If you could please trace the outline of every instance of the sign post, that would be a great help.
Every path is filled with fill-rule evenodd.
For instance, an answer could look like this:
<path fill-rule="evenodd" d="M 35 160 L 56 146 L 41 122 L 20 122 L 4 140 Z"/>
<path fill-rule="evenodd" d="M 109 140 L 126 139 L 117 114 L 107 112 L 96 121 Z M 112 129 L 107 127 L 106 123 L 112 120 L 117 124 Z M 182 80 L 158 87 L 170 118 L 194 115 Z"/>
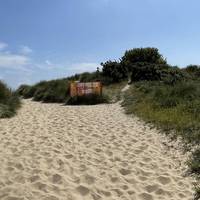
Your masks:
<path fill-rule="evenodd" d="M 78 96 L 82 96 L 90 94 L 95 94 L 101 96 L 102 94 L 102 86 L 101 82 L 89 82 L 85 83 L 77 82 L 72 82 L 70 85 L 70 95 L 71 97 Z"/>

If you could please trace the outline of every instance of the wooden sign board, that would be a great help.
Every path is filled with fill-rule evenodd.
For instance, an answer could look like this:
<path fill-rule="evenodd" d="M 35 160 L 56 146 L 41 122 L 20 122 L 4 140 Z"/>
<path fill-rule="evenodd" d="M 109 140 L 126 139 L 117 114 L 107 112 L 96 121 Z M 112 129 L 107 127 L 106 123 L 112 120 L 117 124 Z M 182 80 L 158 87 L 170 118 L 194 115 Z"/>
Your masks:
<path fill-rule="evenodd" d="M 71 82 L 70 89 L 70 95 L 71 97 L 78 96 L 82 96 L 90 94 L 93 94 L 102 95 L 102 86 L 101 82 L 91 82 L 85 83 L 77 82 L 73 82 L 72 84 Z"/>

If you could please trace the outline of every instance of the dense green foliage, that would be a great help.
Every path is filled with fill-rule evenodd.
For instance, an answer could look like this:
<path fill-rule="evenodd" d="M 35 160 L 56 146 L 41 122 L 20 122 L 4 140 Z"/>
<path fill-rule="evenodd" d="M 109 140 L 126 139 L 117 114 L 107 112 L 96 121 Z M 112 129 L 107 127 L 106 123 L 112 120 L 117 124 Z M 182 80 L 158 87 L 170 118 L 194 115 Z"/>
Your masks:
<path fill-rule="evenodd" d="M 191 78 L 196 79 L 200 79 L 200 66 L 198 65 L 190 65 L 188 66 L 182 70 L 186 72 L 190 75 Z"/>
<path fill-rule="evenodd" d="M 128 67 L 129 66 L 136 63 L 142 63 L 157 64 L 167 64 L 166 60 L 163 57 L 159 52 L 160 51 L 156 48 L 151 48 L 147 47 L 149 48 L 136 48 L 126 51 L 124 55 L 121 60 L 121 63 L 126 66 Z"/>
<path fill-rule="evenodd" d="M 126 94 L 125 99 L 123 105 L 125 106 L 127 113 L 135 113 L 147 121 L 156 124 L 161 127 L 167 131 L 175 130 L 176 134 L 180 135 L 186 140 L 193 143 L 198 143 L 200 140 L 200 114 L 199 116 L 200 108 L 200 82 L 190 81 L 192 82 L 181 82 L 174 85 L 168 85 L 164 83 L 160 82 L 139 82 L 134 85 Z"/>
<path fill-rule="evenodd" d="M 158 80 L 165 81 L 169 83 L 173 84 L 177 81 L 185 79 L 185 75 L 184 71 L 180 70 L 179 68 L 168 65 L 166 61 L 156 48 L 136 48 L 125 52 L 124 56 L 120 59 L 120 62 L 114 61 L 108 61 L 104 63 L 101 63 L 102 67 L 102 74 L 104 77 L 108 77 L 112 83 L 120 82 L 124 80 L 130 79 L 132 82 L 145 80 L 150 81 Z"/>
<path fill-rule="evenodd" d="M 104 63 L 101 63 L 101 64 L 103 68 L 102 67 L 102 72 L 103 76 L 110 78 L 110 82 L 112 83 L 116 83 L 121 81 L 125 79 L 126 77 L 127 79 L 127 70 L 124 66 L 123 68 L 120 62 L 119 64 L 117 61 L 112 62 L 114 61 L 108 61 Z"/>
<path fill-rule="evenodd" d="M 17 94 L 7 87 L 4 83 L 0 81 L 0 118 L 10 117 L 14 115 L 16 112 L 16 111 L 20 106 L 20 100 Z"/>

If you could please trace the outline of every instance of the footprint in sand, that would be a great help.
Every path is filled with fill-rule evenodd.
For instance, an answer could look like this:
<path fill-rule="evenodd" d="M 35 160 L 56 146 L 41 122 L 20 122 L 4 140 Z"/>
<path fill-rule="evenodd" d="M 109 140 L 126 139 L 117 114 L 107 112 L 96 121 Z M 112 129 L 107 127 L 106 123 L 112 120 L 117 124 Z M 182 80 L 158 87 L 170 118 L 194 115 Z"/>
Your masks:
<path fill-rule="evenodd" d="M 124 175 L 122 176 L 126 176 L 130 174 L 131 174 L 131 170 L 123 168 L 119 170 L 120 174 Z"/>
<path fill-rule="evenodd" d="M 54 174 L 52 177 L 52 183 L 56 184 L 60 184 L 62 181 L 62 176 L 58 174 Z"/>
<path fill-rule="evenodd" d="M 171 181 L 171 179 L 169 177 L 161 176 L 157 178 L 158 182 L 162 184 L 163 185 L 169 184 Z"/>
<path fill-rule="evenodd" d="M 151 194 L 145 193 L 143 193 L 139 195 L 139 199 L 142 200 L 153 200 L 154 199 Z"/>
<path fill-rule="evenodd" d="M 89 194 L 90 191 L 86 186 L 80 185 L 76 188 L 77 191 L 81 196 L 85 196 Z"/>
<path fill-rule="evenodd" d="M 95 182 L 95 177 L 94 177 L 90 175 L 86 174 L 87 175 L 83 175 L 82 180 L 83 178 L 83 182 L 89 185 L 96 183 Z"/>
<path fill-rule="evenodd" d="M 118 103 L 114 104 L 89 106 L 62 106 L 58 104 L 43 104 L 29 100 L 25 100 L 19 112 L 15 117 L 5 121 L 0 119 L 0 135 L 1 139 L 0 148 L 0 199 L 7 200 L 108 200 L 191 200 L 193 196 L 192 185 L 195 180 L 183 176 L 181 167 L 176 164 L 185 161 L 178 150 L 173 151 L 173 155 L 167 153 L 166 150 L 161 148 L 163 146 L 162 139 L 155 129 L 151 129 L 137 118 L 126 116 Z"/>

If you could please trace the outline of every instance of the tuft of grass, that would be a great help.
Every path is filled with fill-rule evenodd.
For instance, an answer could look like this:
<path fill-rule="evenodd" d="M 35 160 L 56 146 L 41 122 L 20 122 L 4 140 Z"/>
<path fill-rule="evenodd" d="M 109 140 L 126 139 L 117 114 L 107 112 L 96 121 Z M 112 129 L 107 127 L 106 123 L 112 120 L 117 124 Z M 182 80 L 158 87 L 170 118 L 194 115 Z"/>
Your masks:
<path fill-rule="evenodd" d="M 8 87 L 6 84 L 0 81 L 0 118 L 4 118 L 11 117 L 15 114 L 18 108 L 20 107 L 21 103 L 19 98 L 18 95 L 9 88 Z"/>
<path fill-rule="evenodd" d="M 59 79 L 55 80 L 47 81 L 42 81 L 32 86 L 24 85 L 20 86 L 17 91 L 19 95 L 23 96 L 25 98 L 33 98 L 33 100 L 38 101 L 40 101 L 50 103 L 56 102 L 59 103 L 64 103 L 67 99 L 69 95 L 69 81 L 66 79 Z"/>
<path fill-rule="evenodd" d="M 189 166 L 191 170 L 190 169 L 191 173 L 199 175 L 197 176 L 200 177 L 200 149 L 198 149 L 192 153 L 192 158 L 188 163 Z"/>
<path fill-rule="evenodd" d="M 196 187 L 196 192 L 194 200 L 199 200 L 200 198 L 200 187 Z"/>
<path fill-rule="evenodd" d="M 109 98 L 110 102 L 116 102 L 120 100 L 121 100 L 121 90 L 126 86 L 127 82 L 128 81 L 123 81 L 125 82 L 110 84 L 111 85 L 107 85 L 103 87 L 103 94 L 107 96 Z"/>

